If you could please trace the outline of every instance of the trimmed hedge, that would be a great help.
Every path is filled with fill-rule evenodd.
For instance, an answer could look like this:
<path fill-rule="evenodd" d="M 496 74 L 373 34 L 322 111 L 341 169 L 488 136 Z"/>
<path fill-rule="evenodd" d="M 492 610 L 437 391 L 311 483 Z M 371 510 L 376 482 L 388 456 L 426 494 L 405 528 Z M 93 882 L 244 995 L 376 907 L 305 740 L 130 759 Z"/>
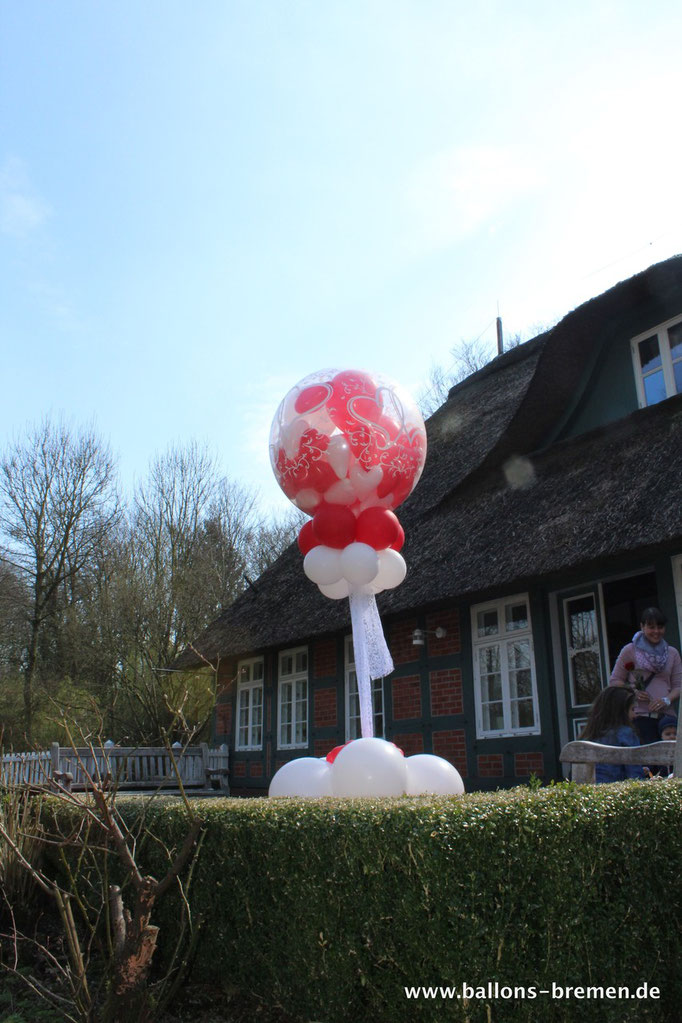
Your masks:
<path fill-rule="evenodd" d="M 682 994 L 677 945 L 682 900 L 681 785 L 674 781 L 585 787 L 564 784 L 534 791 L 526 788 L 447 799 L 352 800 L 206 800 L 193 803 L 206 829 L 190 892 L 191 912 L 205 921 L 191 979 L 219 985 L 228 982 L 299 1019 L 339 1023 L 460 1020 L 467 1021 L 678 1021 Z M 158 798 L 144 809 L 149 832 L 171 846 L 180 842 L 188 823 L 180 801 Z M 589 988 L 628 987 L 633 994 L 644 983 L 660 988 L 661 999 L 596 998 L 597 992 L 552 999 L 553 985 Z M 461 997 L 464 983 L 474 990 L 474 998 L 407 998 L 405 987 L 455 987 Z M 146 869 L 160 877 L 165 864 L 157 840 L 142 843 L 138 854 Z M 178 909 L 166 900 L 156 916 L 162 942 L 172 940 Z M 120 799 L 119 806 L 132 825 L 140 801 Z"/>

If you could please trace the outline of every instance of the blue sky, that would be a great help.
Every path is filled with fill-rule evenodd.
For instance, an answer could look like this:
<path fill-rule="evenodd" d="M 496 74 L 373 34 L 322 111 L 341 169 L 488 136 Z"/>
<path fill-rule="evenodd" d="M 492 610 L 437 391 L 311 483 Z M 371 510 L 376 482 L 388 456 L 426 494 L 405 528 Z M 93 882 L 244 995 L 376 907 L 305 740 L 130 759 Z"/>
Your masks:
<path fill-rule="evenodd" d="M 285 507 L 269 468 L 266 437 L 278 401 L 298 379 L 321 367 L 359 367 L 386 374 L 417 393 L 434 362 L 449 366 L 451 345 L 483 335 L 493 348 L 498 308 L 508 333 L 529 336 L 588 298 L 652 263 L 682 251 L 680 193 L 681 7 L 667 0 L 572 3 L 430 0 L 200 0 L 78 0 L 5 0 L 0 9 L 0 322 L 2 353 L 1 439 L 49 412 L 95 424 L 119 456 L 123 486 L 130 490 L 156 452 L 193 438 L 211 445 L 230 478 L 260 489 L 264 508 Z"/>

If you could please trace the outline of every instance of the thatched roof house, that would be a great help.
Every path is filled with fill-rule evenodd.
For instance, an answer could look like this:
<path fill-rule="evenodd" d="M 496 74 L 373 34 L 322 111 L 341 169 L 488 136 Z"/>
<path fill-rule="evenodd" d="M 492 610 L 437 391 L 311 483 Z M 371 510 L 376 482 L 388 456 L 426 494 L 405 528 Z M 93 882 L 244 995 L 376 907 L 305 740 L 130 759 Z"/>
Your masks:
<path fill-rule="evenodd" d="M 429 451 L 422 480 L 398 513 L 406 532 L 407 579 L 399 588 L 382 594 L 377 600 L 396 668 L 376 689 L 377 727 L 408 750 L 434 752 L 452 759 L 471 788 L 513 783 L 533 772 L 548 778 L 559 774 L 558 750 L 577 730 L 621 646 L 633 634 L 642 607 L 658 603 L 669 616 L 668 639 L 678 646 L 682 598 L 682 257 L 675 257 L 621 283 L 570 313 L 552 330 L 505 353 L 452 389 L 446 402 L 428 421 Z M 295 755 L 319 755 L 357 732 L 357 710 L 347 601 L 329 601 L 304 577 L 295 545 L 193 643 L 179 663 L 190 668 L 205 658 L 218 665 L 223 687 L 216 710 L 215 737 L 233 747 L 233 788 L 261 792 L 278 764 Z M 427 629 L 426 645 L 412 645 L 413 629 Z M 446 637 L 434 637 L 437 625 L 446 629 Z"/>

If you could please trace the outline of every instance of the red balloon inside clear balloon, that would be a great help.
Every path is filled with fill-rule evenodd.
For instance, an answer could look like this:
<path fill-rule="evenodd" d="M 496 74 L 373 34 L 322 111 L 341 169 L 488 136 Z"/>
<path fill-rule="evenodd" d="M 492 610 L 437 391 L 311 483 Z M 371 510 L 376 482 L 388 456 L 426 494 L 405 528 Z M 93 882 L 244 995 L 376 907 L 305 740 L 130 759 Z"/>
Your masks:
<path fill-rule="evenodd" d="M 354 369 L 321 371 L 307 376 L 289 392 L 281 403 L 273 420 L 270 437 L 270 451 L 272 467 L 280 487 L 295 505 L 311 516 L 328 507 L 350 509 L 356 517 L 369 508 L 395 509 L 412 492 L 422 472 L 426 455 L 426 436 L 423 419 L 413 399 L 396 384 L 382 376 Z M 397 550 L 401 540 L 399 533 L 392 544 Z"/>

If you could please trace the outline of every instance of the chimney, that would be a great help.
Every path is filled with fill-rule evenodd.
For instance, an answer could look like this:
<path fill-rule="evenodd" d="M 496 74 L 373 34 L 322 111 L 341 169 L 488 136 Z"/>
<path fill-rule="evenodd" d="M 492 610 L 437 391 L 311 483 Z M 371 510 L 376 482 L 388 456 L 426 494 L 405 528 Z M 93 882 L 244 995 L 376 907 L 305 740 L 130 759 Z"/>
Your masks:
<path fill-rule="evenodd" d="M 502 319 L 498 316 L 496 320 L 497 336 L 497 341 L 498 355 L 502 355 L 504 350 L 503 341 L 503 336 Z"/>

